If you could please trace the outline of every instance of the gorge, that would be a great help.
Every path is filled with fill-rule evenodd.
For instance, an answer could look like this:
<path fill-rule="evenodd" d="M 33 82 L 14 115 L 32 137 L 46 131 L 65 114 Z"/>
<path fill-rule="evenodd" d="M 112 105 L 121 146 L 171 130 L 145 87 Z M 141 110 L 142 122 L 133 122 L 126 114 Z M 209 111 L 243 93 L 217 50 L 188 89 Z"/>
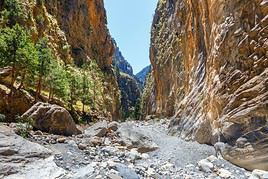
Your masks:
<path fill-rule="evenodd" d="M 103 0 L 2 0 L 0 6 L 0 178 L 36 178 L 39 174 L 43 178 L 162 178 L 267 178 L 268 164 L 268 0 L 220 0 L 216 1 L 206 0 L 195 1 L 191 0 L 159 0 L 154 15 L 151 30 L 150 57 L 151 64 L 135 75 L 131 65 L 124 57 L 116 41 L 110 34 L 107 24 L 107 16 Z"/>

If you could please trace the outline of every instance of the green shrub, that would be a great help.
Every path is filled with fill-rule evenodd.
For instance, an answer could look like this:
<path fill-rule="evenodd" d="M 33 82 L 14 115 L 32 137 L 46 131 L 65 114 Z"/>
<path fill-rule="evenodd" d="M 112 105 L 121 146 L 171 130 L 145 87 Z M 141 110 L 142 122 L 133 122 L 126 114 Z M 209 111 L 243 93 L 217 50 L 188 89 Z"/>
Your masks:
<path fill-rule="evenodd" d="M 5 122 L 6 118 L 7 117 L 3 114 L 0 114 L 0 122 Z"/>
<path fill-rule="evenodd" d="M 31 118 L 26 117 L 26 118 L 18 116 L 17 115 L 16 120 L 18 123 L 16 125 L 16 134 L 17 134 L 23 137 L 24 138 L 30 137 L 29 136 L 30 132 L 33 128 L 33 126 L 34 120 Z"/>

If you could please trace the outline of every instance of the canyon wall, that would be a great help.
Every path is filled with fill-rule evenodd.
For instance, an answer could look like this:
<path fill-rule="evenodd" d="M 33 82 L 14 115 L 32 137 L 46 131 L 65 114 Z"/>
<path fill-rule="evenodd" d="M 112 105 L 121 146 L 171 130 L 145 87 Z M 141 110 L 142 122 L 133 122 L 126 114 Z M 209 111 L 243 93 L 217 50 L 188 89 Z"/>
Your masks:
<path fill-rule="evenodd" d="M 117 45 L 115 40 L 113 40 L 114 45 L 115 49 L 113 57 L 113 67 L 115 68 L 117 80 L 121 96 L 121 113 L 123 118 L 134 117 L 133 115 L 135 110 L 135 108 L 139 102 L 141 94 L 141 88 L 139 82 L 134 75 L 132 67 L 129 63 L 124 57 L 122 53 Z"/>
<path fill-rule="evenodd" d="M 62 1 L 54 0 L 25 0 L 27 1 L 18 0 L 18 3 L 22 4 L 25 9 L 26 22 L 22 24 L 30 30 L 34 42 L 43 37 L 48 39 L 50 48 L 53 50 L 53 53 L 57 59 L 62 61 L 66 64 L 72 64 L 81 67 L 85 64 L 93 60 L 97 63 L 101 70 L 103 75 L 101 82 L 103 84 L 104 94 L 103 101 L 96 102 L 102 106 L 103 106 L 103 112 L 108 112 L 112 115 L 114 119 L 118 119 L 120 106 L 120 96 L 117 82 L 112 67 L 112 59 L 114 51 L 112 40 L 107 27 L 106 12 L 104 8 L 103 0 L 60 0 Z M 0 5 L 0 9 L 2 9 L 1 4 Z"/>
<path fill-rule="evenodd" d="M 143 95 L 142 110 L 144 116 L 153 115 L 157 117 L 172 117 L 170 132 L 189 140 L 196 140 L 201 143 L 207 143 L 212 144 L 220 140 L 231 144 L 242 136 L 254 133 L 250 141 L 267 139 L 268 97 L 268 0 L 220 0 L 216 1 L 208 0 L 195 1 L 191 0 L 160 0 L 157 7 L 153 22 L 151 39 L 150 58 L 152 65 L 152 72 L 147 81 L 147 85 Z"/>

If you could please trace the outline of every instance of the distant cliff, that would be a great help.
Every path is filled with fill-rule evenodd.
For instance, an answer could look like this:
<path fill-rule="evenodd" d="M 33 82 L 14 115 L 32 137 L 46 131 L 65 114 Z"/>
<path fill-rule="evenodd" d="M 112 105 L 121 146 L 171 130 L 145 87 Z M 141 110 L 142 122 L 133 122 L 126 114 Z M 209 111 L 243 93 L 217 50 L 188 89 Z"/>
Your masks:
<path fill-rule="evenodd" d="M 112 63 L 115 68 L 119 68 L 120 71 L 127 74 L 131 76 L 133 76 L 133 71 L 132 67 L 129 63 L 124 57 L 122 53 L 117 45 L 116 41 L 113 38 L 113 42 L 115 49 L 113 56 L 113 63 Z"/>
<path fill-rule="evenodd" d="M 121 103 L 122 117 L 127 118 L 125 117 L 130 117 L 133 113 L 135 109 L 135 106 L 138 105 L 140 97 L 141 97 L 141 90 L 139 82 L 137 80 L 133 74 L 133 70 L 132 67 L 124 57 L 122 53 L 117 45 L 115 40 L 113 40 L 114 45 L 115 47 L 115 51 L 113 57 L 113 65 L 115 69 L 117 78 L 117 81 L 119 86 L 121 97 Z"/>
<path fill-rule="evenodd" d="M 141 85 L 142 87 L 143 88 L 145 84 L 146 80 L 146 79 L 148 75 L 151 71 L 151 65 L 148 66 L 144 68 L 139 72 L 135 75 L 135 77 Z"/>

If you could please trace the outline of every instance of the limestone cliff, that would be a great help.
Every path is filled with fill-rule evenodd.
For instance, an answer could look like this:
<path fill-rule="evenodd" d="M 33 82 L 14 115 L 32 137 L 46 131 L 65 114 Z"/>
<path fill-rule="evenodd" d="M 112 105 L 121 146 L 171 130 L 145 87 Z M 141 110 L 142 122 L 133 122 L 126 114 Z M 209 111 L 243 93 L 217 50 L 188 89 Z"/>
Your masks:
<path fill-rule="evenodd" d="M 60 0 L 62 1 L 54 0 L 30 0 L 22 1 L 18 1 L 23 4 L 24 8 L 27 9 L 27 21 L 23 25 L 28 27 L 31 32 L 33 41 L 37 41 L 41 37 L 48 37 L 49 45 L 57 58 L 62 60 L 66 64 L 75 64 L 79 67 L 86 63 L 90 62 L 91 60 L 95 60 L 102 71 L 103 75 L 102 83 L 104 88 L 105 97 L 104 101 L 100 101 L 104 107 L 103 111 L 109 111 L 116 119 L 119 115 L 119 109 L 120 105 L 118 84 L 117 84 L 116 79 L 111 67 L 112 63 L 112 58 L 114 50 L 113 44 L 107 27 L 106 14 L 104 7 L 103 0 Z"/>
<path fill-rule="evenodd" d="M 122 117 L 125 118 L 130 117 L 132 112 L 134 112 L 135 108 L 135 107 L 139 101 L 141 95 L 141 91 L 139 82 L 134 76 L 132 67 L 124 57 L 117 44 L 115 40 L 113 40 L 113 42 L 115 49 L 113 57 L 113 66 L 115 69 L 117 78 L 117 82 L 120 90 L 121 98 L 121 107 Z"/>
<path fill-rule="evenodd" d="M 200 1 L 184 0 L 160 0 L 153 20 L 150 55 L 152 66 L 152 72 L 143 95 L 143 111 L 145 115 L 153 115 L 165 117 L 173 117 L 170 127 L 170 132 L 190 140 L 196 140 L 201 143 L 214 143 L 218 140 L 233 143 L 241 136 L 252 132 L 256 134 L 247 140 L 255 141 L 267 138 L 268 131 L 259 129 L 267 126 L 268 112 L 268 29 L 268 0 L 221 0 L 217 1 L 205 0 Z"/>

